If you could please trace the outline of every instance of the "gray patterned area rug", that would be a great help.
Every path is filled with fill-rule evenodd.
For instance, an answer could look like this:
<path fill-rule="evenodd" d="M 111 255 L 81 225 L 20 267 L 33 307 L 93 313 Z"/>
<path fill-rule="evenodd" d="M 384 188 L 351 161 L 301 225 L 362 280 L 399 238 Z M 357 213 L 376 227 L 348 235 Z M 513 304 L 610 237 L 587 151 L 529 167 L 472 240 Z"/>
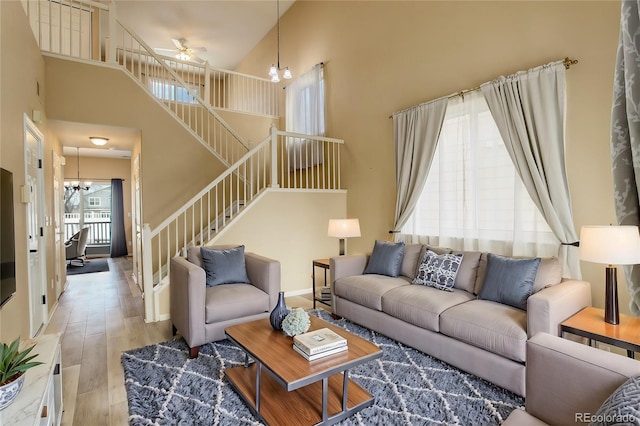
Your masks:
<path fill-rule="evenodd" d="M 383 357 L 350 371 L 350 377 L 375 396 L 375 404 L 344 420 L 340 425 L 498 425 L 515 409 L 524 406 L 523 398 L 370 330 L 345 320 L 334 321 L 323 309 L 309 312 L 344 328 L 373 342 L 383 349 Z M 223 374 L 225 368 L 244 364 L 244 352 L 226 340 L 202 346 L 198 359 L 189 359 L 186 345 L 183 339 L 177 338 L 171 341 L 124 352 L 122 358 L 129 409 L 129 423 L 135 425 L 261 425 L 226 381 Z"/>

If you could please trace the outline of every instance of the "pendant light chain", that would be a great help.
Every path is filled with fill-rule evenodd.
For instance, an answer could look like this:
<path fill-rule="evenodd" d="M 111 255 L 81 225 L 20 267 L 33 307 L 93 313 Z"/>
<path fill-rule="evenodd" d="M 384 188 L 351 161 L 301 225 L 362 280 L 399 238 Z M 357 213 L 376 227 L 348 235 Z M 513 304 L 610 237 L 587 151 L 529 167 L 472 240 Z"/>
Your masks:
<path fill-rule="evenodd" d="M 292 79 L 292 74 L 288 67 L 286 67 L 282 70 L 280 66 L 280 21 L 279 4 L 279 0 L 276 0 L 277 8 L 277 67 L 273 63 L 270 69 L 269 74 L 272 78 L 271 79 L 272 82 L 276 83 L 280 81 L 279 74 L 280 71 L 283 71 L 283 78 L 286 79 Z"/>

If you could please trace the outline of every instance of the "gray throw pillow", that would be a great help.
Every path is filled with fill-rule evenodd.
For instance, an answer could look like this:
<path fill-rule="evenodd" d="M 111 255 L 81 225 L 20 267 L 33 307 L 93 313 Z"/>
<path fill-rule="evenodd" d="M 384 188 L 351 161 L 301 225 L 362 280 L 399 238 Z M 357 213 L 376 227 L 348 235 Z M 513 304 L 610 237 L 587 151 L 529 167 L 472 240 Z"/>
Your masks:
<path fill-rule="evenodd" d="M 541 259 L 539 258 L 520 259 L 505 257 L 489 253 L 487 257 L 487 264 L 483 287 L 478 295 L 478 299 L 490 300 L 496 302 L 509 305 L 523 310 L 527 310 L 527 299 L 531 295 L 537 272 Z"/>
<path fill-rule="evenodd" d="M 418 268 L 417 274 L 412 283 L 433 287 L 440 290 L 453 291 L 455 280 L 463 258 L 463 254 L 443 254 L 439 255 L 428 249 L 424 255 Z"/>
<path fill-rule="evenodd" d="M 404 242 L 393 243 L 376 240 L 372 253 L 366 266 L 363 274 L 375 274 L 384 275 L 392 277 L 398 277 L 401 269 L 404 253 Z"/>
<path fill-rule="evenodd" d="M 614 425 L 633 425 L 640 426 L 640 376 L 636 376 L 628 379 L 607 398 L 593 417 L 589 425 L 595 426 Z"/>
<path fill-rule="evenodd" d="M 206 286 L 210 287 L 222 284 L 239 283 L 251 283 L 247 275 L 244 252 L 244 244 L 235 248 L 218 250 L 205 247 L 201 247 L 201 254 L 204 268 L 206 275 Z"/>

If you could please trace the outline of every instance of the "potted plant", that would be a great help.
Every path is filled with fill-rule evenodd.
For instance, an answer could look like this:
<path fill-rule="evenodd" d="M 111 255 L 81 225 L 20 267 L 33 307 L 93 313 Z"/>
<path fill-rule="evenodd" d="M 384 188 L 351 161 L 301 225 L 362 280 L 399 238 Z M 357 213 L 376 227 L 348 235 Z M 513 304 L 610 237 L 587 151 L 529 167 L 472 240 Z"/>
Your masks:
<path fill-rule="evenodd" d="M 43 363 L 30 361 L 38 355 L 29 355 L 35 345 L 27 348 L 19 352 L 19 337 L 9 345 L 3 343 L 0 347 L 0 411 L 11 404 L 20 391 L 24 382 L 25 375 L 25 371 Z"/>

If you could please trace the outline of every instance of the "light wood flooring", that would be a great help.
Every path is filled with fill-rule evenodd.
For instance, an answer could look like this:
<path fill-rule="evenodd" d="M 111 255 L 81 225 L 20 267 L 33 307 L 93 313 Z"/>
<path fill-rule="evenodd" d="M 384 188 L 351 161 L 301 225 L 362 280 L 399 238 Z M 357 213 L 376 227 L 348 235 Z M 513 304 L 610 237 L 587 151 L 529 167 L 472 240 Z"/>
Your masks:
<path fill-rule="evenodd" d="M 140 291 L 132 278 L 132 258 L 109 259 L 110 272 L 68 276 L 68 286 L 59 299 L 57 307 L 44 333 L 58 333 L 62 334 L 63 413 L 62 424 L 83 426 L 128 425 L 128 410 L 122 365 L 120 361 L 121 352 L 172 339 L 170 320 L 146 324 L 143 319 L 143 304 Z M 311 295 L 287 298 L 286 305 L 307 308 L 312 307 Z"/>

